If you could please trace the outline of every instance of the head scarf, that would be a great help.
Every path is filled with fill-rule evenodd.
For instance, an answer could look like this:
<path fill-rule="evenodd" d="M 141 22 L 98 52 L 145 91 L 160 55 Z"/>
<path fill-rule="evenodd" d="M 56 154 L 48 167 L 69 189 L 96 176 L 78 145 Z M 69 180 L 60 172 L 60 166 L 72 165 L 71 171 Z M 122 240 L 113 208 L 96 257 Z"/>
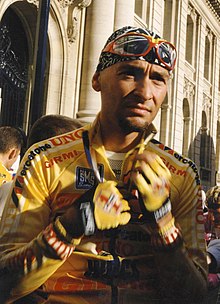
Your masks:
<path fill-rule="evenodd" d="M 102 52 L 99 58 L 99 63 L 98 63 L 96 71 L 99 72 L 112 65 L 118 62 L 121 62 L 135 60 L 144 60 L 150 63 L 159 65 L 163 67 L 164 68 L 166 68 L 164 64 L 158 60 L 156 53 L 154 48 L 152 48 L 150 52 L 145 56 L 130 56 L 128 57 L 110 53 L 106 52 Z M 130 32 L 141 33 L 152 37 L 156 39 L 157 38 L 161 38 L 159 35 L 147 29 L 129 26 L 125 26 L 115 31 L 108 39 L 104 47 L 109 43 L 115 40 L 115 39 L 123 34 L 126 34 Z"/>

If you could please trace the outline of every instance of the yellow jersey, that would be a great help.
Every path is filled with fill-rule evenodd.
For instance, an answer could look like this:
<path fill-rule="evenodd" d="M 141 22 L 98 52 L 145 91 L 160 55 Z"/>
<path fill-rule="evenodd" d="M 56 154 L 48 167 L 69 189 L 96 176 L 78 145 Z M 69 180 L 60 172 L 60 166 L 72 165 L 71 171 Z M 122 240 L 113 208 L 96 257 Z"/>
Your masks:
<path fill-rule="evenodd" d="M 117 297 L 119 303 L 128 304 L 153 303 L 161 303 L 160 292 L 158 288 L 158 280 L 160 276 L 155 260 L 155 252 L 151 245 L 145 223 L 134 220 L 115 231 L 98 231 L 92 236 L 83 237 L 81 243 L 68 258 L 62 260 L 55 257 L 49 245 L 43 237 L 45 231 L 57 214 L 62 214 L 67 207 L 95 184 L 95 176 L 86 158 L 82 138 L 82 132 L 88 129 L 91 146 L 95 154 L 100 175 L 105 180 L 117 180 L 109 164 L 101 138 L 98 118 L 94 123 L 72 132 L 43 141 L 32 146 L 26 153 L 21 163 L 6 203 L 2 218 L 0 229 L 0 270 L 1 277 L 0 294 L 9 288 L 8 296 L 9 300 L 14 300 L 22 297 L 32 292 L 43 284 L 51 302 L 61 303 L 106 304 L 111 303 L 110 296 Z M 198 272 L 199 280 L 206 282 L 207 269 L 200 181 L 196 166 L 192 161 L 153 139 L 146 148 L 160 156 L 171 173 L 171 195 L 172 213 L 182 232 L 186 255 L 192 260 L 192 271 Z M 136 147 L 126 154 L 121 171 L 121 180 L 124 184 L 128 182 Z M 191 283 L 188 271 L 182 279 Z M 112 254 L 112 238 L 114 238 L 114 254 Z M 167 258 L 165 252 L 161 259 Z M 173 264 L 177 263 L 174 257 Z"/>

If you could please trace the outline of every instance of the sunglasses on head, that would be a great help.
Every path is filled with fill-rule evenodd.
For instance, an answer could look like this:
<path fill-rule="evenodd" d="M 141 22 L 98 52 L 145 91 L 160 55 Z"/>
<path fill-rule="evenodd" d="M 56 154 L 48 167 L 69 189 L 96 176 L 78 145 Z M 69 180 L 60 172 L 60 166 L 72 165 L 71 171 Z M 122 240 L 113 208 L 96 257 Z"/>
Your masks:
<path fill-rule="evenodd" d="M 154 48 L 158 59 L 169 71 L 174 69 L 175 64 L 177 55 L 175 47 L 169 42 L 165 40 L 159 38 L 155 38 L 142 34 L 130 32 L 131 33 L 124 34 L 120 36 L 106 45 L 102 51 L 103 52 L 107 52 L 127 57 L 138 56 L 136 57 L 145 56 Z"/>

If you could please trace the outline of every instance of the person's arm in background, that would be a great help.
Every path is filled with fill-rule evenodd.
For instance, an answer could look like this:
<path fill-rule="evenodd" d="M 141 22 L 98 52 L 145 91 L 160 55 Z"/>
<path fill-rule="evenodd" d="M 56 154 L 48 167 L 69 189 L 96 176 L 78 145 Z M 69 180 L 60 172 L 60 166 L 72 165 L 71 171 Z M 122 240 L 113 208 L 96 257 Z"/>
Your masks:
<path fill-rule="evenodd" d="M 204 238 L 204 224 L 201 215 L 201 221 L 198 221 L 198 212 L 201 208 L 201 200 L 199 199 L 200 187 L 196 182 L 194 174 L 190 167 L 185 177 L 185 181 L 179 190 L 179 203 L 178 212 L 172 209 L 172 195 L 170 203 L 170 175 L 168 170 L 159 158 L 154 155 L 142 155 L 137 156 L 138 162 L 136 170 L 133 174 L 133 180 L 141 194 L 144 208 L 146 208 L 146 221 L 150 220 L 149 229 L 159 273 L 158 281 L 160 284 L 159 291 L 163 297 L 171 300 L 178 299 L 178 303 L 192 301 L 200 303 L 207 291 L 207 271 L 206 250 Z"/>

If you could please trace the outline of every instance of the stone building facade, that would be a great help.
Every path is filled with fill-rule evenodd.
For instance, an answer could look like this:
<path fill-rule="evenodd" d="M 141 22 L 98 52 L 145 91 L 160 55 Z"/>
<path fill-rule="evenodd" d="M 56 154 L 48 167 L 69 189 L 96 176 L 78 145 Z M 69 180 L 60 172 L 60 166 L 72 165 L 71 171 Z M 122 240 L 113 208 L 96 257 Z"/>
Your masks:
<path fill-rule="evenodd" d="M 125 25 L 147 26 L 176 45 L 178 52 L 177 65 L 171 81 L 166 99 L 155 122 L 159 131 L 157 138 L 168 146 L 194 160 L 198 168 L 205 190 L 216 183 L 220 184 L 220 34 L 220 1 L 192 0 L 50 0 L 50 4 L 47 37 L 46 60 L 43 83 L 43 97 L 33 102 L 33 86 L 37 52 L 37 41 L 42 32 L 37 32 L 41 2 L 46 0 L 0 0 L 0 104 L 1 108 L 0 119 L 0 124 L 14 124 L 23 128 L 27 131 L 32 122 L 33 113 L 37 108 L 40 114 L 61 114 L 87 121 L 92 121 L 100 107 L 100 95 L 91 89 L 91 79 L 96 66 L 100 52 L 107 38 L 113 30 Z"/>

